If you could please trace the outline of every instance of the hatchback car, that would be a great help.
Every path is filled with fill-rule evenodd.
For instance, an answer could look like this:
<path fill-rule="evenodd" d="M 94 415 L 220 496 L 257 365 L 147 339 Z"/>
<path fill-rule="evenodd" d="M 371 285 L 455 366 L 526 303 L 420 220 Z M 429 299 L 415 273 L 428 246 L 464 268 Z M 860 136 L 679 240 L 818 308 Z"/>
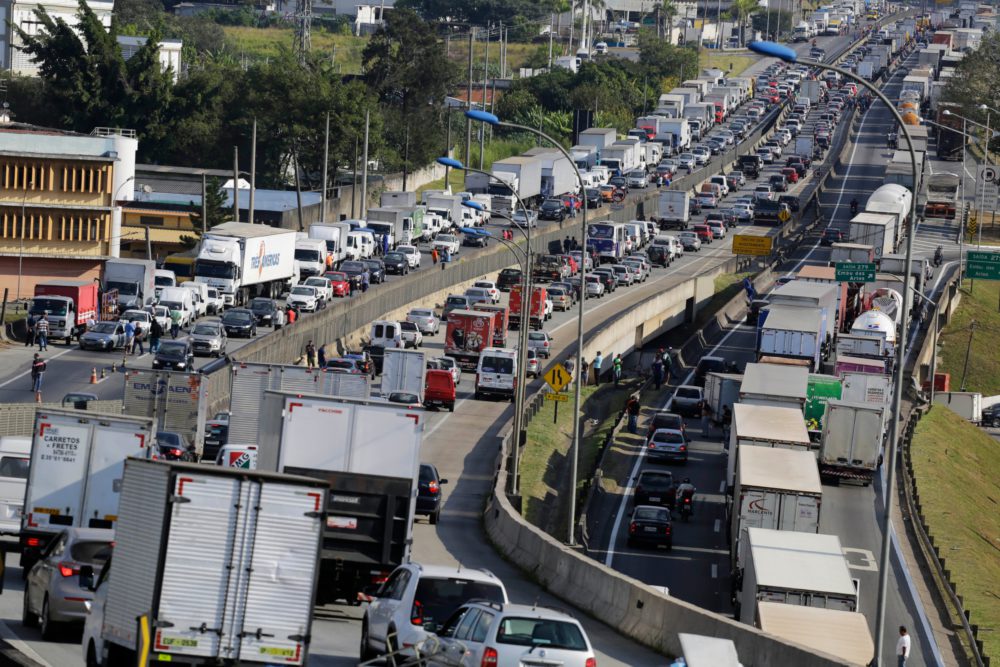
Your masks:
<path fill-rule="evenodd" d="M 830 227 L 825 229 L 821 237 L 821 245 L 825 246 L 829 246 L 835 243 L 840 243 L 845 241 L 846 237 L 843 231 L 841 230 Z"/>
<path fill-rule="evenodd" d="M 447 479 L 441 477 L 436 467 L 431 464 L 421 463 L 419 471 L 418 492 L 415 514 L 428 517 L 430 524 L 435 525 L 439 522 L 442 501 L 441 486 L 448 483 Z"/>
<path fill-rule="evenodd" d="M 247 307 L 252 313 L 258 325 L 280 327 L 280 323 L 284 321 L 283 315 L 280 314 L 278 305 L 273 299 L 262 297 L 258 297 L 251 300 Z"/>
<path fill-rule="evenodd" d="M 649 182 L 647 173 L 641 169 L 628 172 L 627 177 L 627 184 L 629 188 L 636 188 L 643 189 L 649 187 Z"/>
<path fill-rule="evenodd" d="M 470 600 L 479 599 L 498 604 L 506 604 L 508 597 L 502 582 L 488 570 L 430 565 L 410 562 L 396 568 L 378 590 L 364 614 L 361 631 L 361 661 L 367 661 L 386 653 L 395 653 L 402 647 L 412 647 L 423 641 L 430 632 L 439 632 L 457 609 Z"/>
<path fill-rule="evenodd" d="M 586 276 L 586 289 L 588 297 L 592 297 L 599 298 L 603 296 L 605 292 L 605 288 L 599 277 L 591 274 Z"/>
<path fill-rule="evenodd" d="M 463 295 L 450 295 L 446 298 L 441 319 L 447 321 L 449 313 L 455 310 L 467 310 L 471 309 L 474 302 L 472 300 L 469 296 Z"/>
<path fill-rule="evenodd" d="M 635 282 L 635 274 L 626 266 L 622 264 L 613 264 L 608 267 L 614 274 L 616 276 L 619 285 L 630 286 Z"/>
<path fill-rule="evenodd" d="M 152 364 L 152 369 L 164 369 L 190 372 L 194 370 L 194 350 L 190 339 L 162 340 L 160 346 L 154 357 Z"/>
<path fill-rule="evenodd" d="M 432 336 L 438 333 L 440 326 L 440 321 L 432 309 L 420 308 L 415 308 L 410 310 L 406 317 L 407 321 L 414 323 L 422 334 Z"/>
<path fill-rule="evenodd" d="M 700 416 L 701 405 L 703 398 L 703 391 L 701 387 L 690 385 L 681 385 L 676 389 L 669 406 L 672 411 L 687 416 Z"/>
<path fill-rule="evenodd" d="M 554 288 L 550 287 L 547 292 L 549 297 L 553 303 L 553 310 L 566 311 L 572 307 L 573 301 L 569 294 L 561 288 Z"/>
<path fill-rule="evenodd" d="M 535 349 L 540 356 L 546 359 L 551 357 L 553 339 L 546 331 L 528 331 L 528 349 Z"/>
<path fill-rule="evenodd" d="M 385 254 L 383 261 L 386 273 L 397 275 L 408 275 L 411 267 L 408 257 L 404 253 L 396 251 L 392 251 Z"/>
<path fill-rule="evenodd" d="M 678 414 L 664 411 L 657 411 L 648 422 L 647 439 L 657 430 L 662 428 L 678 430 L 683 433 L 685 430 L 685 424 L 682 416 Z"/>
<path fill-rule="evenodd" d="M 411 348 L 416 349 L 421 346 L 423 337 L 416 323 L 406 320 L 399 322 L 401 330 L 401 338 L 405 348 Z"/>
<path fill-rule="evenodd" d="M 654 431 L 647 441 L 647 458 L 652 462 L 678 462 L 686 464 L 688 459 L 688 444 L 684 432 L 678 429 L 661 428 Z"/>
<path fill-rule="evenodd" d="M 247 309 L 239 308 L 232 309 L 223 314 L 221 321 L 226 333 L 230 337 L 252 337 L 257 335 L 256 320 L 252 311 Z"/>
<path fill-rule="evenodd" d="M 321 307 L 322 303 L 320 296 L 319 290 L 313 287 L 305 285 L 298 285 L 293 287 L 286 299 L 286 303 L 290 306 L 299 310 L 310 312 L 315 312 Z"/>
<path fill-rule="evenodd" d="M 685 251 L 692 251 L 696 252 L 700 251 L 701 245 L 701 241 L 698 234 L 693 231 L 682 231 L 677 234 L 677 237 L 682 246 Z"/>
<path fill-rule="evenodd" d="M 118 321 L 103 321 L 95 324 L 78 338 L 80 349 L 87 350 L 112 351 L 125 346 L 126 338 L 123 322 Z"/>
<path fill-rule="evenodd" d="M 673 508 L 675 501 L 676 486 L 671 471 L 655 470 L 645 470 L 635 479 L 634 498 L 635 505 L 654 505 Z"/>
<path fill-rule="evenodd" d="M 500 291 L 493 281 L 483 281 L 477 281 L 473 283 L 472 287 L 486 290 L 490 296 L 494 305 L 500 302 Z"/>
<path fill-rule="evenodd" d="M 208 355 L 216 357 L 220 357 L 226 354 L 227 338 L 225 329 L 219 320 L 197 322 L 191 330 L 190 335 L 193 350 L 196 355 Z"/>
<path fill-rule="evenodd" d="M 332 292 L 335 297 L 347 297 L 350 293 L 350 279 L 344 272 L 327 272 L 323 274 L 330 282 Z"/>
<path fill-rule="evenodd" d="M 497 288 L 501 291 L 505 292 L 510 291 L 513 286 L 521 284 L 523 280 L 521 272 L 519 269 L 507 268 L 500 271 L 496 283 Z"/>
<path fill-rule="evenodd" d="M 540 375 L 540 361 L 539 356 L 536 350 L 529 348 L 526 357 L 526 375 L 537 379 Z"/>
<path fill-rule="evenodd" d="M 457 665 L 469 667 L 521 665 L 525 666 L 546 665 L 569 667 L 593 667 L 597 664 L 594 651 L 583 628 L 576 619 L 562 611 L 538 605 L 498 604 L 477 600 L 461 607 L 450 617 L 439 632 L 441 661 L 432 657 L 429 664 L 438 667 Z"/>
<path fill-rule="evenodd" d="M 560 199 L 551 198 L 543 201 L 539 208 L 538 215 L 538 219 L 547 220 L 563 221 L 567 216 L 567 212 L 565 207 Z"/>
<path fill-rule="evenodd" d="M 27 627 L 40 627 L 42 639 L 51 640 L 63 625 L 83 623 L 87 615 L 87 603 L 93 599 L 93 592 L 81 585 L 80 571 L 85 566 L 99 572 L 110 556 L 115 532 L 110 529 L 80 528 L 67 528 L 51 541 L 40 557 L 26 574 L 22 610 L 22 624 Z"/>
<path fill-rule="evenodd" d="M 627 541 L 627 546 L 635 546 L 639 544 L 650 544 L 656 546 L 665 546 L 669 552 L 672 548 L 672 528 L 671 513 L 669 509 L 650 505 L 638 505 L 633 510 L 629 521 Z"/>
<path fill-rule="evenodd" d="M 466 288 L 464 295 L 469 299 L 471 307 L 479 303 L 492 305 L 494 302 L 492 295 L 488 289 L 475 287 Z"/>

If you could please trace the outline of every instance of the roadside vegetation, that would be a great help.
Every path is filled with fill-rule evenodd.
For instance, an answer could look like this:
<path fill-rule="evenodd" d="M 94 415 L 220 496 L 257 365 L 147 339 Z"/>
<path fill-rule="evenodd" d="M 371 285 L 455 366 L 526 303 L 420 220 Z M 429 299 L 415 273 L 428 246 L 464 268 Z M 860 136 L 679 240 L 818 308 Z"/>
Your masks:
<path fill-rule="evenodd" d="M 997 308 L 1000 295 L 1000 282 L 984 280 L 971 281 L 966 278 L 961 294 L 961 300 L 949 324 L 939 335 L 940 354 L 938 372 L 950 373 L 951 390 L 956 391 L 961 389 L 963 377 L 965 373 L 965 389 L 989 396 L 1000 394 L 1000 356 L 996 351 L 996 341 L 1000 333 L 1000 313 Z M 965 360 L 968 352 L 967 373 Z"/>
<path fill-rule="evenodd" d="M 991 629 L 1000 627 L 1000 592 L 996 589 L 1000 578 L 1000 512 L 996 509 L 1000 501 L 1000 444 L 985 431 L 976 427 L 943 406 L 934 406 L 918 423 L 911 447 L 911 457 L 922 510 L 936 544 L 966 609 L 970 612 L 971 622 L 982 629 L 978 636 L 984 643 L 985 653 L 995 659 L 1000 653 L 1000 634 Z"/>

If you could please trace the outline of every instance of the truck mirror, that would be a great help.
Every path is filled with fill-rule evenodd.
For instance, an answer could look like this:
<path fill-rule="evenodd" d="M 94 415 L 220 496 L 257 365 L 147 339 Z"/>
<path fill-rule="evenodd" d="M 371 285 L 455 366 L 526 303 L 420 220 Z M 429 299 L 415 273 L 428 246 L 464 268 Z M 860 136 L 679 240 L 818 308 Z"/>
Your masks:
<path fill-rule="evenodd" d="M 95 586 L 94 570 L 92 566 L 88 565 L 84 565 L 80 567 L 79 580 L 79 584 L 82 590 L 93 591 Z"/>

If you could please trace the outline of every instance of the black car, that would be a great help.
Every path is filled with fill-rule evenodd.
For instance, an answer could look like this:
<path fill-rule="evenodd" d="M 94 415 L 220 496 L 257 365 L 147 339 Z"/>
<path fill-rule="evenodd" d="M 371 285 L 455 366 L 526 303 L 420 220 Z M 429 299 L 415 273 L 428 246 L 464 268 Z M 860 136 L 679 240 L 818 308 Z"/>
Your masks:
<path fill-rule="evenodd" d="M 668 551 L 672 550 L 672 526 L 670 510 L 661 507 L 646 505 L 639 505 L 634 508 L 630 518 L 628 530 L 627 545 L 632 546 L 639 544 L 650 544 L 656 546 L 664 545 Z"/>
<path fill-rule="evenodd" d="M 256 320 L 253 311 L 243 308 L 232 309 L 223 314 L 221 321 L 228 337 L 252 337 L 257 335 Z"/>
<path fill-rule="evenodd" d="M 247 308 L 252 312 L 257 324 L 267 326 L 273 326 L 275 321 L 282 321 L 282 318 L 277 315 L 278 311 L 278 307 L 276 303 L 273 299 L 262 297 L 258 297 L 251 300 Z"/>
<path fill-rule="evenodd" d="M 779 192 L 786 192 L 788 187 L 787 178 L 782 174 L 777 174 L 770 176 L 769 183 L 774 191 Z"/>
<path fill-rule="evenodd" d="M 496 284 L 498 289 L 502 291 L 510 291 L 513 286 L 519 285 L 523 282 L 522 273 L 519 269 L 507 268 L 500 271 Z"/>
<path fill-rule="evenodd" d="M 407 275 L 409 272 L 409 263 L 406 255 L 401 252 L 391 251 L 384 256 L 383 260 L 384 268 L 387 273 L 399 275 Z"/>
<path fill-rule="evenodd" d="M 646 254 L 652 266 L 666 267 L 670 265 L 671 261 L 671 255 L 668 247 L 663 245 L 653 245 L 646 249 Z"/>
<path fill-rule="evenodd" d="M 466 247 L 488 247 L 488 234 L 463 234 L 462 245 Z"/>
<path fill-rule="evenodd" d="M 365 259 L 361 262 L 368 268 L 370 284 L 384 283 L 386 276 L 386 268 L 382 260 L 378 259 Z"/>
<path fill-rule="evenodd" d="M 598 277 L 603 285 L 604 285 L 605 293 L 613 292 L 617 288 L 618 280 L 610 269 L 598 269 L 590 273 Z"/>
<path fill-rule="evenodd" d="M 355 289 L 360 289 L 363 281 L 363 276 L 369 272 L 365 263 L 361 261 L 353 260 L 343 262 L 340 267 L 340 271 L 347 275 L 348 279 L 353 285 Z"/>
<path fill-rule="evenodd" d="M 636 484 L 634 493 L 635 505 L 654 505 L 672 508 L 675 503 L 676 487 L 672 473 L 668 471 L 645 470 L 635 480 Z"/>
<path fill-rule="evenodd" d="M 725 359 L 721 357 L 709 356 L 704 356 L 699 361 L 696 367 L 695 371 L 693 384 L 697 386 L 704 386 L 705 376 L 710 372 L 726 372 L 729 367 Z"/>
<path fill-rule="evenodd" d="M 431 524 L 437 524 L 440 518 L 441 504 L 441 485 L 448 483 L 447 479 L 442 478 L 434 465 L 422 463 L 419 470 L 418 495 L 415 513 L 419 515 L 428 516 Z"/>
<path fill-rule="evenodd" d="M 222 412 L 217 414 L 211 419 L 206 421 L 205 426 L 205 434 L 203 448 L 203 455 L 205 459 L 214 461 L 220 448 L 227 443 L 230 418 L 229 412 Z"/>
<path fill-rule="evenodd" d="M 627 195 L 629 191 L 627 180 L 624 176 L 614 176 L 608 180 L 608 184 L 615 186 L 617 189 Z"/>
<path fill-rule="evenodd" d="M 194 370 L 194 353 L 192 343 L 187 339 L 161 341 L 159 349 L 154 357 L 152 364 L 152 369 L 164 369 L 190 372 Z"/>
<path fill-rule="evenodd" d="M 778 202 L 782 204 L 786 204 L 791 212 L 798 212 L 800 209 L 800 202 L 798 197 L 794 195 L 782 195 L 778 197 Z"/>
<path fill-rule="evenodd" d="M 551 220 L 562 221 L 567 217 L 567 212 L 564 203 L 559 199 L 552 198 L 544 200 L 539 208 L 538 213 L 538 218 L 544 220 Z"/>
<path fill-rule="evenodd" d="M 981 414 L 981 426 L 989 428 L 995 428 L 1000 426 L 1000 404 L 993 404 L 982 409 Z"/>
<path fill-rule="evenodd" d="M 602 204 L 602 200 L 599 188 L 586 188 L 585 192 L 586 196 L 586 202 L 587 208 L 600 208 Z"/>
<path fill-rule="evenodd" d="M 823 232 L 820 242 L 824 246 L 829 246 L 835 243 L 840 243 L 845 241 L 845 236 L 844 232 L 838 229 L 830 228 L 826 228 Z"/>
<path fill-rule="evenodd" d="M 172 460 L 188 462 L 196 462 L 196 457 L 191 446 L 181 434 L 174 432 L 162 431 L 158 431 L 155 436 L 155 444 L 157 449 L 156 456 L 162 460 Z"/>

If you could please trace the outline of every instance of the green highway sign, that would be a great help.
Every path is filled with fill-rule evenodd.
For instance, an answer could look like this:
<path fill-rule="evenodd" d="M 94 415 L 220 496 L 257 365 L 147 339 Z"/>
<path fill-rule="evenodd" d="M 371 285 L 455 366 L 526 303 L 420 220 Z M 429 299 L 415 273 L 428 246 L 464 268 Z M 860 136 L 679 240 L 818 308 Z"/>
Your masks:
<path fill-rule="evenodd" d="M 1000 280 L 1000 253 L 992 251 L 970 250 L 966 254 L 966 266 L 965 275 L 969 278 L 976 278 L 990 280 Z"/>
<path fill-rule="evenodd" d="M 835 266 L 835 279 L 839 282 L 864 283 L 875 282 L 876 265 L 872 263 L 848 262 L 838 262 Z"/>

